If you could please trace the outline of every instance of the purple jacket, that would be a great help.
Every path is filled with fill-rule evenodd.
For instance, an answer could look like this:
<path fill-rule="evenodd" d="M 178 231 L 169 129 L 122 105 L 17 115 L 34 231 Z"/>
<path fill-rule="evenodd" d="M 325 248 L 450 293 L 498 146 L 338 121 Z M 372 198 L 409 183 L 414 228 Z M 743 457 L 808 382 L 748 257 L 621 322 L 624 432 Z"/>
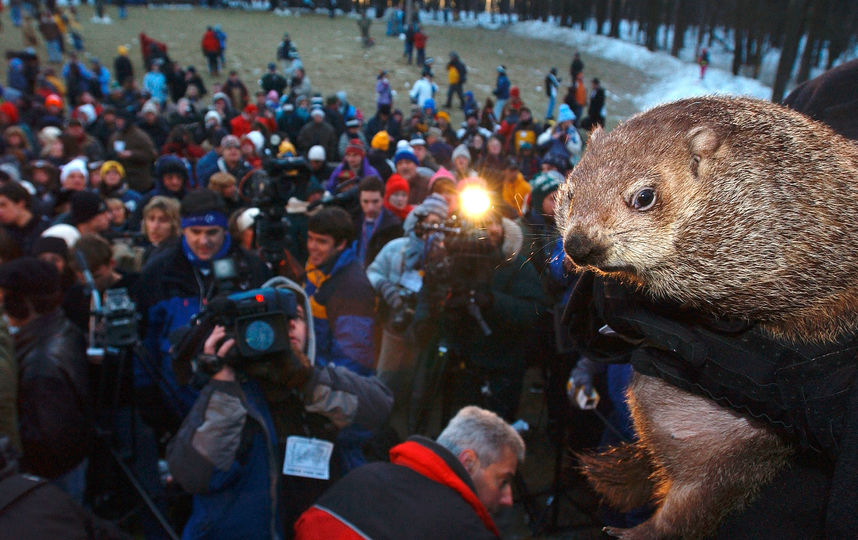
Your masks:
<path fill-rule="evenodd" d="M 333 194 L 337 192 L 339 182 L 338 180 L 341 173 L 346 165 L 344 160 L 335 168 L 324 187 L 329 192 Z M 366 157 L 362 159 L 361 172 L 358 176 L 357 181 L 368 176 L 377 176 L 380 178 L 378 171 L 370 165 Z M 353 187 L 357 187 L 357 182 L 355 182 Z"/>

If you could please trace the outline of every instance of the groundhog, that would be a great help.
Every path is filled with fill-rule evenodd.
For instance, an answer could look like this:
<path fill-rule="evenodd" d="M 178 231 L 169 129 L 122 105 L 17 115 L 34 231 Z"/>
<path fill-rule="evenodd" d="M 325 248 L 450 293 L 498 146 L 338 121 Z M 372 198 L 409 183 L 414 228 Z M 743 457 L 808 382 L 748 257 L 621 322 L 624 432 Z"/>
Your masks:
<path fill-rule="evenodd" d="M 621 279 L 635 285 L 652 298 L 677 303 L 709 315 L 753 322 L 774 338 L 799 343 L 829 343 L 858 329 L 858 165 L 858 147 L 826 126 L 779 105 L 750 99 L 710 97 L 681 100 L 637 115 L 609 133 L 594 131 L 586 153 L 561 188 L 557 216 L 566 254 L 574 265 Z M 590 463 L 590 479 L 596 489 L 618 508 L 628 509 L 653 500 L 659 505 L 652 518 L 633 529 L 609 531 L 625 538 L 702 537 L 712 534 L 725 514 L 743 507 L 789 460 L 793 447 L 773 428 L 653 377 L 636 374 L 627 394 L 639 442 L 610 451 Z"/>

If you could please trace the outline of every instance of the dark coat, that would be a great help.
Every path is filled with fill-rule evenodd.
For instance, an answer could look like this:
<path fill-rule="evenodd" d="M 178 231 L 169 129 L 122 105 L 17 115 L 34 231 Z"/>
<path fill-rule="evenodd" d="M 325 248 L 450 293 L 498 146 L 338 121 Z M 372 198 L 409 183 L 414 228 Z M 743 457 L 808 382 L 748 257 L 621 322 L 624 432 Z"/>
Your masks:
<path fill-rule="evenodd" d="M 392 463 L 382 462 L 371 463 L 352 471 L 325 493 L 312 508 L 302 515 L 295 527 L 298 540 L 321 538 L 356 539 L 361 538 L 414 539 L 481 539 L 498 538 L 490 517 L 482 519 L 471 503 L 476 499 L 476 489 L 470 476 L 452 452 L 428 439 L 414 435 L 408 442 L 391 449 Z M 406 454 L 410 461 L 397 464 L 399 454 Z M 367 501 L 372 501 L 372 511 L 367 511 Z"/>
<path fill-rule="evenodd" d="M 401 220 L 384 207 L 378 218 L 379 222 L 375 227 L 370 237 L 362 262 L 364 269 L 371 264 L 382 247 L 390 241 L 403 235 L 403 229 Z M 359 217 L 354 220 L 356 244 L 356 249 L 359 254 L 361 252 L 362 230 L 364 219 L 362 212 Z"/>
<path fill-rule="evenodd" d="M 126 181 L 130 188 L 140 193 L 148 192 L 152 187 L 153 183 L 150 172 L 151 167 L 158 155 L 151 139 L 146 133 L 136 126 L 130 123 L 121 131 L 114 132 L 109 138 L 108 145 L 110 158 L 117 158 L 124 167 L 126 172 Z M 115 141 L 125 141 L 125 150 L 132 152 L 130 157 L 120 158 L 115 151 Z"/>
<path fill-rule="evenodd" d="M 49 478 L 56 478 L 76 467 L 88 454 L 93 441 L 92 408 L 90 397 L 86 344 L 83 334 L 58 310 L 39 316 L 22 327 L 15 337 L 15 353 L 19 368 L 19 392 L 18 396 L 20 431 L 23 450 L 22 467 L 25 471 Z"/>

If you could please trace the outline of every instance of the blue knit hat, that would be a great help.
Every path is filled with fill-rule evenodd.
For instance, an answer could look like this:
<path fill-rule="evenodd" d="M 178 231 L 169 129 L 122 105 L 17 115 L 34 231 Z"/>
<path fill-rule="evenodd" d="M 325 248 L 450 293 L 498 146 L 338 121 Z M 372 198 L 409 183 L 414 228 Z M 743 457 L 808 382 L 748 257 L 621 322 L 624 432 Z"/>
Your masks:
<path fill-rule="evenodd" d="M 571 109 L 566 103 L 560 105 L 558 113 L 557 122 L 560 123 L 566 121 L 570 121 L 574 122 L 576 118 L 575 114 L 573 113 Z"/>
<path fill-rule="evenodd" d="M 419 161 L 409 145 L 400 149 L 396 152 L 393 159 L 394 165 L 404 158 L 410 160 L 419 166 Z"/>

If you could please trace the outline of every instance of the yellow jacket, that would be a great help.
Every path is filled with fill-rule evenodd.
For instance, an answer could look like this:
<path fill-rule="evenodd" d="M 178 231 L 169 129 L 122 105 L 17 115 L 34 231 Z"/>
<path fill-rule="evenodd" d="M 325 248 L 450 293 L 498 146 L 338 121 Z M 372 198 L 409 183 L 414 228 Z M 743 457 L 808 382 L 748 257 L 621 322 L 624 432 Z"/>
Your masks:
<path fill-rule="evenodd" d="M 458 70 L 455 66 L 451 65 L 448 68 L 448 80 L 449 84 L 453 85 L 454 84 L 458 84 L 460 79 L 460 75 Z"/>

